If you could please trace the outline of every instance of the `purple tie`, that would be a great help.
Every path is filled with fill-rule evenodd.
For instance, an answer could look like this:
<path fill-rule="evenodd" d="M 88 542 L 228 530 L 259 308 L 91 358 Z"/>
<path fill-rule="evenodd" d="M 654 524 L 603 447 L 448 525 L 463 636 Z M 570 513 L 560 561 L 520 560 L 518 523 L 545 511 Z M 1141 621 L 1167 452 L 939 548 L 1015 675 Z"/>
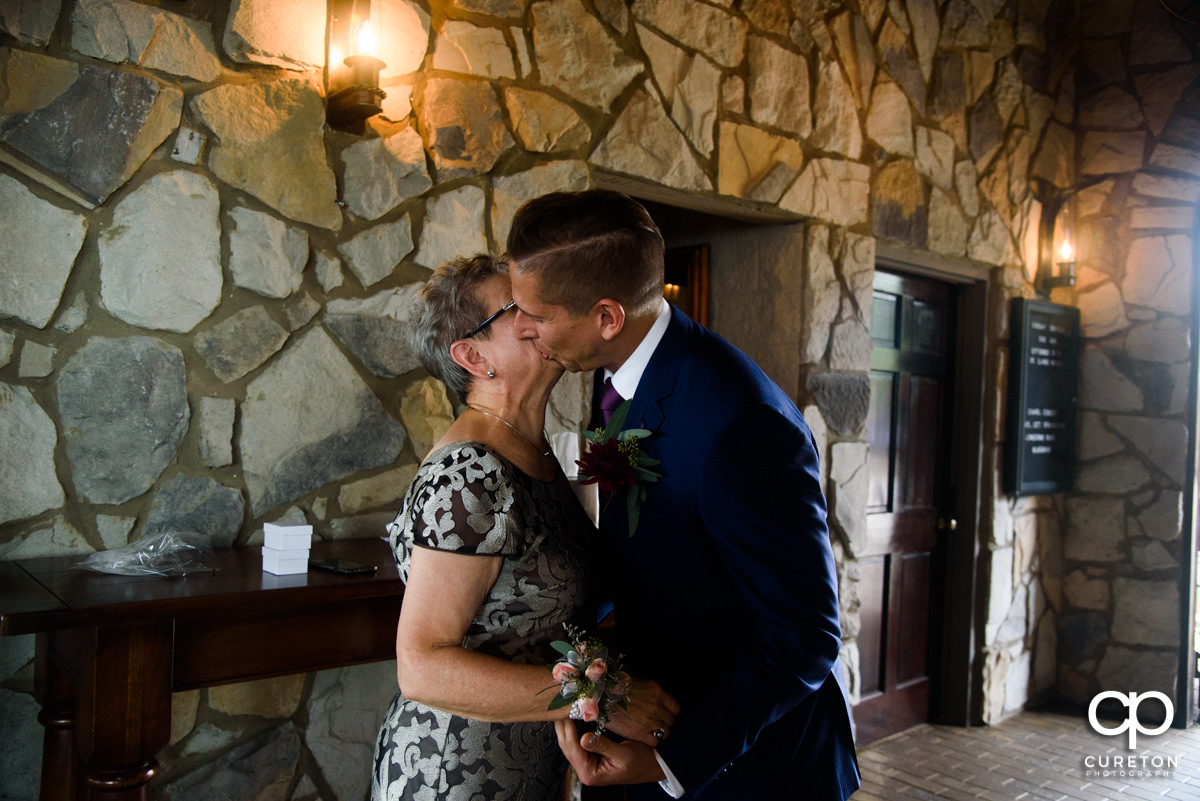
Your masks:
<path fill-rule="evenodd" d="M 615 410 L 620 406 L 624 399 L 615 388 L 612 383 L 611 378 L 605 380 L 602 391 L 600 402 L 600 408 L 603 422 L 607 424 Z"/>

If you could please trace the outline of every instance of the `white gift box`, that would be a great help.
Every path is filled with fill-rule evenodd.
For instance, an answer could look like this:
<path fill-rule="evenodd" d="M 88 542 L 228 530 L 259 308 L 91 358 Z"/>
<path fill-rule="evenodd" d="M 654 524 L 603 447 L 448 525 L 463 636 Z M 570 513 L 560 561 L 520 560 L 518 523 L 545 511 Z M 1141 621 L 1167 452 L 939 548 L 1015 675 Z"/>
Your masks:
<path fill-rule="evenodd" d="M 307 573 L 280 575 L 274 575 L 270 573 L 264 572 L 261 578 L 261 586 L 263 590 L 280 589 L 300 587 L 307 587 L 309 577 Z"/>
<path fill-rule="evenodd" d="M 263 529 L 265 546 L 277 550 L 293 550 L 300 549 L 307 550 L 311 548 L 312 534 L 312 525 L 296 525 L 288 526 L 264 523 Z"/>
<path fill-rule="evenodd" d="M 276 575 L 286 575 L 306 573 L 308 568 L 309 549 L 279 549 L 262 546 L 263 571 Z"/>

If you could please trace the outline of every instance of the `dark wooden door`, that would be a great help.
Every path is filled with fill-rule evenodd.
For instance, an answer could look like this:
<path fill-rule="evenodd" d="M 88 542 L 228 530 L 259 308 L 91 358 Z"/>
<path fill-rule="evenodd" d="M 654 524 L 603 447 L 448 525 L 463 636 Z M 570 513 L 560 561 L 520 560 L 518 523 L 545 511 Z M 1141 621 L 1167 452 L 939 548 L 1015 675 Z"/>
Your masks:
<path fill-rule="evenodd" d="M 709 276 L 710 244 L 669 247 L 665 251 L 665 272 L 664 297 L 677 306 L 692 319 L 704 326 L 709 325 Z"/>
<path fill-rule="evenodd" d="M 940 638 L 933 607 L 944 597 L 940 541 L 955 523 L 943 517 L 951 423 L 953 287 L 928 279 L 877 272 L 872 310 L 871 398 L 866 430 L 869 445 L 868 546 L 860 558 L 860 633 L 861 701 L 854 709 L 860 745 L 929 720 Z"/>

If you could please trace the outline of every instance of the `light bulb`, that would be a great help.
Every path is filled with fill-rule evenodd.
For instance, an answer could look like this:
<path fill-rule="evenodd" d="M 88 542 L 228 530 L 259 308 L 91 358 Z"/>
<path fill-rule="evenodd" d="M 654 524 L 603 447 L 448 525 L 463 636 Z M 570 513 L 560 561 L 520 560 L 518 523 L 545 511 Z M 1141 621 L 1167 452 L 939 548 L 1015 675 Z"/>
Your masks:
<path fill-rule="evenodd" d="M 1073 261 L 1074 252 L 1069 240 L 1070 239 L 1064 239 L 1060 249 L 1060 254 L 1063 262 L 1068 262 Z"/>
<path fill-rule="evenodd" d="M 357 43 L 356 54 L 367 55 L 374 55 L 378 44 L 377 38 L 371 26 L 370 20 L 365 20 L 360 28 L 357 39 Z"/>

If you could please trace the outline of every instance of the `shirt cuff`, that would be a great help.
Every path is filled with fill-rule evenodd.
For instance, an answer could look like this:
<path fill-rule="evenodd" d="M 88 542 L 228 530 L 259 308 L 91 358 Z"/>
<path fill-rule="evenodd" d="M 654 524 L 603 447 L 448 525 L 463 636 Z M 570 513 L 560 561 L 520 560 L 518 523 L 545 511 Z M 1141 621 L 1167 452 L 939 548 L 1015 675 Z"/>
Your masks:
<path fill-rule="evenodd" d="M 659 786 L 670 796 L 675 799 L 682 797 L 684 793 L 684 789 L 681 784 L 669 768 L 661 755 L 654 748 L 654 754 L 659 765 L 666 777 L 665 779 L 659 782 Z"/>

